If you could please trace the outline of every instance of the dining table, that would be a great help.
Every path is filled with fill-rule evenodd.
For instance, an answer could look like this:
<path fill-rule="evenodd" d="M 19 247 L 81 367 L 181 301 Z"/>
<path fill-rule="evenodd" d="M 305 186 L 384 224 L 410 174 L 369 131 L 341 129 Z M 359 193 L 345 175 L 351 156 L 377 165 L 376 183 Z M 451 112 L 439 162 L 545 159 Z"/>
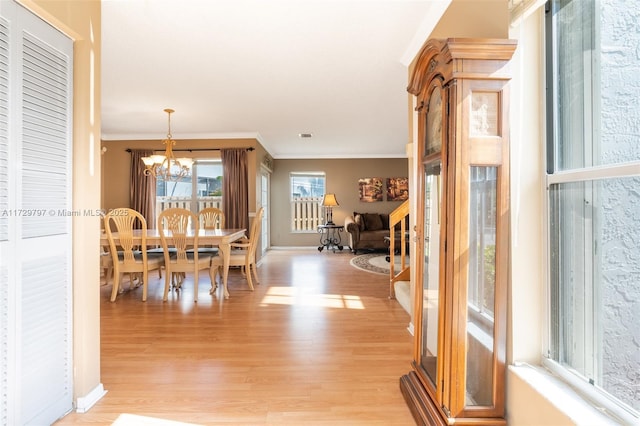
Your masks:
<path fill-rule="evenodd" d="M 217 246 L 219 250 L 219 254 L 223 260 L 222 280 L 224 296 L 225 300 L 229 298 L 227 283 L 230 259 L 231 247 L 231 243 L 244 237 L 246 233 L 246 229 L 221 229 L 198 229 L 198 246 Z M 148 229 L 146 239 L 147 246 L 161 246 L 160 232 L 156 229 Z M 132 236 L 134 244 L 141 244 L 142 238 L 142 230 L 135 229 Z M 189 230 L 186 236 L 187 240 L 187 244 L 193 245 L 195 237 L 195 230 Z M 109 248 L 109 242 L 105 231 L 103 230 L 101 234 L 101 245 Z M 168 244 L 172 244 L 172 239 L 171 232 L 167 231 L 165 238 Z M 117 232 L 112 232 L 112 236 L 116 245 L 119 245 L 119 237 Z"/>

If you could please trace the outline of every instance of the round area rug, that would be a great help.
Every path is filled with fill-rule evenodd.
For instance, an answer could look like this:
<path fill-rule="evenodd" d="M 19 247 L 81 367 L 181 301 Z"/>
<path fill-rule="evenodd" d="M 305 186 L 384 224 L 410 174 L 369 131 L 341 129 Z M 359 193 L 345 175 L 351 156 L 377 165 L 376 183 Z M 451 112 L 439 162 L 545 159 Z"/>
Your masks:
<path fill-rule="evenodd" d="M 350 261 L 351 266 L 361 270 L 373 273 L 389 275 L 390 271 L 389 263 L 386 259 L 387 255 L 379 253 L 368 253 L 366 254 L 360 255 L 353 257 Z"/>

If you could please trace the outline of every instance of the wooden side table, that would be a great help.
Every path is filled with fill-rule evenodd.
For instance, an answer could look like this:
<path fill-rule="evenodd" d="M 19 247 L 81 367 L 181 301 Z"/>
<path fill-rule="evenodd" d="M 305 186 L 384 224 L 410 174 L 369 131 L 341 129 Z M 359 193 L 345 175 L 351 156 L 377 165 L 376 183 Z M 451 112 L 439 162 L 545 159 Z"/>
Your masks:
<path fill-rule="evenodd" d="M 327 250 L 331 250 L 335 253 L 336 249 L 343 251 L 343 245 L 341 245 L 341 234 L 344 230 L 344 226 L 340 225 L 330 224 L 318 225 L 318 233 L 320 233 L 320 245 L 317 250 L 321 253 L 325 247 Z"/>

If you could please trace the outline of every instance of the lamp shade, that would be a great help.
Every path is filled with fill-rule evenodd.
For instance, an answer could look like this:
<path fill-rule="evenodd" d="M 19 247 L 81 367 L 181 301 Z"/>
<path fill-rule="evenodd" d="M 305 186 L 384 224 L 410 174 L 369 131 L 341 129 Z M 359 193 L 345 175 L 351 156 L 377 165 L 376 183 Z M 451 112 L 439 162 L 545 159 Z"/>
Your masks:
<path fill-rule="evenodd" d="M 146 167 L 147 166 L 153 166 L 154 162 L 153 158 L 151 157 L 142 157 L 142 160 Z"/>
<path fill-rule="evenodd" d="M 335 196 L 335 194 L 331 193 L 327 193 L 326 195 L 325 193 L 323 200 L 322 205 L 326 207 L 332 207 L 337 206 L 339 205 Z"/>
<path fill-rule="evenodd" d="M 151 155 L 150 157 L 153 161 L 154 164 L 163 164 L 166 158 L 165 155 L 157 154 L 153 154 L 155 155 Z"/>
<path fill-rule="evenodd" d="M 181 167 L 185 167 L 189 169 L 192 168 L 193 163 L 193 159 L 189 158 L 177 158 L 177 162 L 179 163 Z"/>

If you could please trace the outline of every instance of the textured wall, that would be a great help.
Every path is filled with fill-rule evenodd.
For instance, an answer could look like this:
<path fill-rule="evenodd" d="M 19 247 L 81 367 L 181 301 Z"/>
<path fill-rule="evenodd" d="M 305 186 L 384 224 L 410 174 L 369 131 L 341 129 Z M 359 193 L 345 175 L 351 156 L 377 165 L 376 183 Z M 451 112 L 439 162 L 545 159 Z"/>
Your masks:
<path fill-rule="evenodd" d="M 603 342 L 603 379 L 604 387 L 618 397 L 626 401 L 633 401 L 634 409 L 640 409 L 640 326 L 640 212 L 640 178 L 609 179 L 602 184 L 601 219 L 602 250 L 598 258 L 603 287 L 601 295 Z M 601 112 L 601 161 L 606 164 L 640 159 L 640 78 L 640 11 L 635 0 L 603 0 L 601 26 Z"/>

